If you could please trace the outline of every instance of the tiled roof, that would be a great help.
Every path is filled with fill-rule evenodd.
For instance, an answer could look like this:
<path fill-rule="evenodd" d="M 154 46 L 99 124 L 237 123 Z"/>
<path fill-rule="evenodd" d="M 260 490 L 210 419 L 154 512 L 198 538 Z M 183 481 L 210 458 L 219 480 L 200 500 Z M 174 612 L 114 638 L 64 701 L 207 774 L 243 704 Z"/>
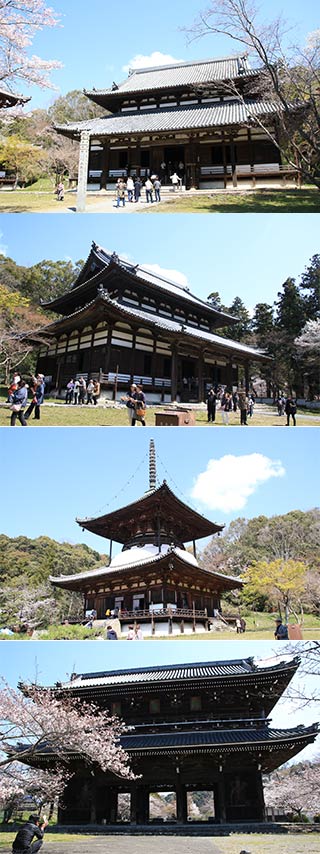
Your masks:
<path fill-rule="evenodd" d="M 165 562 L 169 555 L 176 555 L 180 561 L 190 568 L 190 566 L 200 572 L 206 574 L 211 578 L 219 579 L 227 581 L 234 582 L 236 586 L 240 586 L 244 583 L 237 577 L 207 570 L 204 567 L 191 565 L 188 559 L 184 560 L 179 549 L 174 548 L 166 554 L 160 554 L 147 558 L 143 558 L 135 563 L 120 565 L 116 567 L 110 566 L 92 570 L 85 571 L 78 574 L 57 576 L 50 576 L 49 579 L 53 585 L 58 585 L 62 582 L 67 582 L 91 580 L 95 580 L 103 577 L 121 573 L 125 570 L 128 571 L 140 567 L 148 567 L 161 562 Z"/>
<path fill-rule="evenodd" d="M 244 103 L 234 101 L 212 104 L 201 104 L 193 106 L 162 108 L 151 110 L 142 110 L 132 113 L 122 113 L 55 127 L 60 132 L 78 136 L 82 130 L 89 130 L 92 137 L 98 137 L 105 136 L 114 137 L 131 134 L 176 131 L 187 129 L 197 129 L 244 124 L 258 116 L 274 115 L 279 109 L 275 103 L 264 101 L 258 102 L 248 100 Z"/>
<path fill-rule="evenodd" d="M 101 293 L 84 308 L 82 308 L 48 325 L 45 329 L 49 332 L 54 333 L 56 329 L 62 327 L 63 323 L 74 317 L 79 316 L 90 307 L 94 306 L 98 300 L 102 300 L 114 307 L 124 316 L 135 318 L 153 325 L 157 329 L 161 329 L 175 333 L 180 336 L 184 333 L 191 337 L 205 341 L 209 344 L 217 344 L 221 350 L 235 355 L 240 354 L 247 355 L 257 359 L 271 359 L 262 350 L 256 349 L 228 338 L 224 338 L 220 336 L 186 325 L 176 321 L 163 318 L 158 315 L 157 317 L 146 311 L 140 310 L 125 306 L 110 298 L 106 292 Z"/>
<path fill-rule="evenodd" d="M 209 678 L 234 677 L 242 677 L 249 674 L 258 677 L 261 673 L 296 670 L 300 659 L 292 657 L 286 662 L 281 661 L 275 665 L 257 666 L 251 658 L 243 659 L 215 661 L 198 663 L 187 663 L 113 671 L 95 672 L 77 675 L 70 681 L 62 685 L 63 689 L 83 688 L 101 686 L 111 687 L 119 685 L 154 684 L 168 682 L 172 683 L 193 680 L 205 680 Z"/>
<path fill-rule="evenodd" d="M 147 91 L 157 89 L 167 89 L 173 87 L 193 86 L 197 84 L 212 83 L 247 75 L 250 71 L 247 59 L 241 56 L 235 56 L 226 58 L 203 60 L 188 62 L 178 62 L 167 65 L 147 68 L 137 69 L 131 72 L 128 77 L 115 88 L 86 90 L 86 95 L 113 95 Z"/>
<path fill-rule="evenodd" d="M 122 736 L 121 743 L 125 750 L 144 750 L 194 747 L 198 748 L 203 747 L 230 745 L 271 743 L 282 741 L 295 740 L 300 737 L 305 738 L 315 737 L 317 733 L 316 725 L 306 727 L 302 725 L 289 729 L 271 729 L 267 727 L 254 729 L 219 729 L 207 731 L 198 731 L 131 735 Z"/>

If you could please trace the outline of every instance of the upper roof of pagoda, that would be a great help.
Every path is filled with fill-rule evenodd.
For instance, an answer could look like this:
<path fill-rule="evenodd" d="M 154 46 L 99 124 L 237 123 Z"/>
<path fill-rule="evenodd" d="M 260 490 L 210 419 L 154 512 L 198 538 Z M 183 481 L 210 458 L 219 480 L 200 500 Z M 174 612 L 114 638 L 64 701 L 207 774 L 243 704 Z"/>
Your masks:
<path fill-rule="evenodd" d="M 23 96 L 6 89 L 2 86 L 0 86 L 0 108 L 11 108 L 18 105 L 22 105 L 30 101 L 30 97 Z"/>
<path fill-rule="evenodd" d="M 190 309 L 198 307 L 200 311 L 210 318 L 210 323 L 216 327 L 238 323 L 236 318 L 216 308 L 208 301 L 202 300 L 193 294 L 188 287 L 180 285 L 161 274 L 142 265 L 133 263 L 101 247 L 93 241 L 90 252 L 81 270 L 71 288 L 67 293 L 50 301 L 41 303 L 44 308 L 67 315 L 76 308 L 85 305 L 95 297 L 103 285 L 107 286 L 115 274 L 120 274 L 136 288 L 139 284 L 147 290 L 164 297 L 172 296 L 179 303 Z"/>
<path fill-rule="evenodd" d="M 228 80 L 242 78 L 255 73 L 250 68 L 246 55 L 236 55 L 223 58 L 171 63 L 166 65 L 129 70 L 129 75 L 125 80 L 118 84 L 114 82 L 111 87 L 103 89 L 84 90 L 86 95 L 95 102 L 103 106 L 119 100 L 119 97 L 158 92 L 189 90 L 199 86 L 214 86 Z"/>
<path fill-rule="evenodd" d="M 76 519 L 77 523 L 83 528 L 102 537 L 124 544 L 132 538 L 132 531 L 137 522 L 141 523 L 147 520 L 154 531 L 157 532 L 157 519 L 162 529 L 167 529 L 178 542 L 185 543 L 212 535 L 223 530 L 223 526 L 213 523 L 181 501 L 171 490 L 165 480 L 159 487 L 148 491 L 139 499 L 124 507 L 99 517 Z"/>

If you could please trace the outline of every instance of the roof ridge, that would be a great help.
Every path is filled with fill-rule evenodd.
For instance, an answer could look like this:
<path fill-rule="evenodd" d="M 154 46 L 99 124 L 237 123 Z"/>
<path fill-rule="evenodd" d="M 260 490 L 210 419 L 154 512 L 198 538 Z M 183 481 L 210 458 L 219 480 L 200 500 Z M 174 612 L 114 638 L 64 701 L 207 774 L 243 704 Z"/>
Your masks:
<path fill-rule="evenodd" d="M 227 61 L 241 59 L 246 59 L 245 53 L 241 52 L 236 54 L 215 58 L 210 58 L 195 60 L 183 60 L 165 64 L 164 65 L 148 66 L 132 70 L 128 75 L 129 78 L 137 74 L 162 70 L 166 70 L 178 67 L 201 65 L 202 64 L 214 64 Z"/>

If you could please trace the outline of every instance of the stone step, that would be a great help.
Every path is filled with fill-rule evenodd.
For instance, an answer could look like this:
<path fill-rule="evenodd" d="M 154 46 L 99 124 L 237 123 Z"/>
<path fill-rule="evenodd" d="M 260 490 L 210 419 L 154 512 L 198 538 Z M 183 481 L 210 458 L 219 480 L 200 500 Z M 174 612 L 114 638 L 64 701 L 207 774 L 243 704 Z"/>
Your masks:
<path fill-rule="evenodd" d="M 206 822 L 194 822 L 183 825 L 153 822 L 155 823 L 144 825 L 119 824 L 113 825 L 57 825 L 46 832 L 53 836 L 55 832 L 62 833 L 98 834 L 110 836 L 140 836 L 144 835 L 155 836 L 163 835 L 168 836 L 193 836 L 216 837 L 227 836 L 231 834 L 289 834 L 315 832 L 320 833 L 320 824 L 305 824 L 277 822 L 241 822 L 225 824 L 217 824 Z"/>

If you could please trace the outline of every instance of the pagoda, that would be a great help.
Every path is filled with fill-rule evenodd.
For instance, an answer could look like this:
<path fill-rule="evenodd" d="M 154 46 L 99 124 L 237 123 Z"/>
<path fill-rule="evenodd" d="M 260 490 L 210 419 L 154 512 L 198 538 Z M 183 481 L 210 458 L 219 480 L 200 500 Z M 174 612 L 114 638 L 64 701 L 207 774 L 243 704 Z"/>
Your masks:
<path fill-rule="evenodd" d="M 130 504 L 103 516 L 76 520 L 81 527 L 110 541 L 110 562 L 108 566 L 68 576 L 49 577 L 53 586 L 82 593 L 84 600 L 84 614 L 95 611 L 99 620 L 115 610 L 123 632 L 133 620 L 139 621 L 146 635 L 184 632 L 209 629 L 212 623 L 220 622 L 221 596 L 224 592 L 242 588 L 243 584 L 240 578 L 205 569 L 198 562 L 196 552 L 196 540 L 220 533 L 223 528 L 202 516 L 180 500 L 171 490 L 165 480 L 160 486 L 156 486 L 156 467 L 154 443 L 151 439 L 149 455 L 149 489 L 141 498 Z M 122 544 L 122 552 L 112 557 L 112 541 Z M 193 542 L 192 554 L 184 545 Z"/>
<path fill-rule="evenodd" d="M 66 752 L 64 759 L 73 773 L 60 803 L 58 819 L 59 824 L 72 826 L 93 824 L 103 826 L 104 833 L 125 830 L 140 832 L 161 824 L 161 832 L 173 833 L 196 819 L 189 808 L 195 794 L 210 795 L 211 805 L 207 823 L 234 827 L 237 823 L 264 822 L 265 818 L 262 775 L 271 773 L 314 741 L 318 732 L 318 724 L 305 727 L 301 725 L 286 729 L 272 728 L 269 716 L 299 667 L 299 659 L 287 655 L 260 661 L 252 658 L 143 667 L 125 670 L 73 674 L 68 682 L 56 684 L 51 690 L 56 698 L 72 697 L 104 708 L 121 717 L 130 730 L 121 737 L 121 744 L 128 753 L 131 766 L 138 779 L 127 781 L 88 765 L 82 756 Z M 167 827 L 166 819 L 152 818 L 152 802 L 156 794 L 170 800 L 172 813 Z M 52 768 L 57 758 L 46 742 L 43 748 L 39 745 L 31 763 L 41 768 Z"/>
<path fill-rule="evenodd" d="M 217 330 L 233 326 L 238 320 L 208 301 L 202 300 L 189 290 L 141 265 L 133 264 L 93 243 L 91 251 L 75 282 L 69 291 L 53 300 L 42 304 L 43 309 L 59 314 L 59 318 L 42 330 L 50 344 L 40 350 L 36 371 L 44 373 L 47 388 L 61 395 L 65 394 L 66 386 L 71 377 L 100 379 L 102 396 L 111 399 L 119 399 L 132 382 L 142 384 L 149 403 L 174 401 L 183 402 L 195 402 L 205 400 L 208 389 L 213 385 L 225 385 L 231 390 L 241 381 L 249 388 L 250 366 L 269 362 L 270 358 L 262 351 L 218 334 Z"/>
<path fill-rule="evenodd" d="M 117 178 L 138 175 L 143 179 L 156 173 L 164 184 L 170 184 L 170 176 L 176 172 L 185 188 L 215 188 L 265 186 L 286 177 L 292 170 L 282 166 L 279 148 L 272 142 L 272 137 L 277 139 L 277 117 L 279 105 L 261 97 L 261 70 L 251 69 L 246 54 L 224 58 L 173 63 L 169 65 L 132 70 L 125 80 L 108 88 L 85 90 L 85 95 L 105 110 L 103 117 L 56 126 L 58 133 L 80 141 L 79 179 L 82 203 L 87 187 L 112 189 Z"/>

